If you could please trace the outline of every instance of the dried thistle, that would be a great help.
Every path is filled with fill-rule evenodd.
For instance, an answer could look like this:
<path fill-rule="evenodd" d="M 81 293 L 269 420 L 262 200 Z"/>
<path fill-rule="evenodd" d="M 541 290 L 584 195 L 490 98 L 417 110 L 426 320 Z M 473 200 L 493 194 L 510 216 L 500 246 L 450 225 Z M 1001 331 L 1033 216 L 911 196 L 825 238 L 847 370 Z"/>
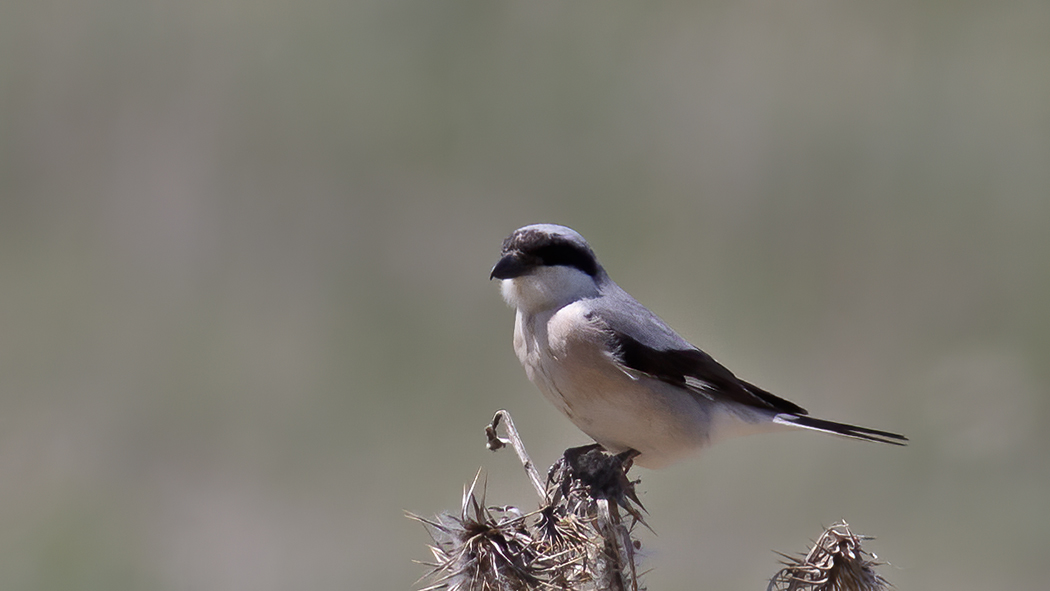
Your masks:
<path fill-rule="evenodd" d="M 885 591 L 892 586 L 873 569 L 883 563 L 876 562 L 875 557 L 862 549 L 861 541 L 873 538 L 854 534 L 844 520 L 826 529 L 818 539 L 811 550 L 804 556 L 796 558 L 784 555 L 786 566 L 774 576 L 766 591 Z"/>
<path fill-rule="evenodd" d="M 524 590 L 639 591 L 635 549 L 641 546 L 631 536 L 634 526 L 643 522 L 632 484 L 625 475 L 631 458 L 612 456 L 598 449 L 567 450 L 565 457 L 552 467 L 545 487 L 539 486 L 539 476 L 529 475 L 542 497 L 540 510 L 525 514 L 513 507 L 487 507 L 484 498 L 484 491 L 478 492 L 479 472 L 470 487 L 465 488 L 459 515 L 443 514 L 432 519 L 408 515 L 424 525 L 435 542 L 430 547 L 434 559 L 426 576 L 432 583 L 420 591 L 520 591 Z M 513 444 L 527 471 L 532 467 L 508 414 L 501 411 L 487 430 L 490 448 L 497 449 L 506 444 Z M 500 419 L 506 421 L 511 438 L 504 441 L 495 435 Z M 620 508 L 633 517 L 629 525 L 621 519 Z"/>
<path fill-rule="evenodd" d="M 443 513 L 432 520 L 409 514 L 409 517 L 421 522 L 430 534 L 435 543 L 429 547 L 436 561 L 427 564 L 433 569 L 428 575 L 436 580 L 422 591 L 445 589 L 452 591 L 515 591 L 535 588 L 540 580 L 533 554 L 530 550 L 533 540 L 524 525 L 527 517 L 512 507 L 502 508 L 485 506 L 483 490 L 480 501 L 475 493 L 480 475 L 480 469 L 471 486 L 465 489 L 459 515 Z"/>
<path fill-rule="evenodd" d="M 567 450 L 564 455 L 551 469 L 548 475 L 547 502 L 553 513 L 561 517 L 561 522 L 585 527 L 590 533 L 590 543 L 574 548 L 575 552 L 586 567 L 584 572 L 593 589 L 630 590 L 639 590 L 636 550 L 641 544 L 631 536 L 636 524 L 646 525 L 641 513 L 643 509 L 634 491 L 634 483 L 627 478 L 626 474 L 634 454 L 610 455 L 596 445 Z M 619 511 L 622 507 L 632 518 L 630 524 L 625 523 Z"/>

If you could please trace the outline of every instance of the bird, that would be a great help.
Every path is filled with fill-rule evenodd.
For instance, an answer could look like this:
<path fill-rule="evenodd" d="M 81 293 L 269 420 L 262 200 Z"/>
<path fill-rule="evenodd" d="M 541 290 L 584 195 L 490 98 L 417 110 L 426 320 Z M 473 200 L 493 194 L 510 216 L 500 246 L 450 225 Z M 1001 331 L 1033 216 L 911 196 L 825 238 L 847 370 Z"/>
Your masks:
<path fill-rule="evenodd" d="M 805 429 L 875 442 L 906 446 L 905 435 L 811 417 L 804 408 L 741 379 L 708 354 L 686 340 L 609 278 L 586 239 L 569 227 L 552 224 L 533 224 L 516 229 L 503 243 L 499 260 L 490 271 L 490 280 L 498 278 L 503 299 L 516 311 L 512 346 L 528 377 L 554 406 L 606 451 L 616 454 L 630 453 L 634 463 L 646 468 L 662 468 L 694 454 L 712 444 L 736 436 L 790 429 Z"/>

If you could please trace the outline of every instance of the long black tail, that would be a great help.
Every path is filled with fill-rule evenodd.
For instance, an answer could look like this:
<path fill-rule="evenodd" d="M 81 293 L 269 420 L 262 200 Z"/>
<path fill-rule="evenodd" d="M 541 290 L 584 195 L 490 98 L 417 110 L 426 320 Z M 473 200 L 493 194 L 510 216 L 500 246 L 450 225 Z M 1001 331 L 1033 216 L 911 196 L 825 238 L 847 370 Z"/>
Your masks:
<path fill-rule="evenodd" d="M 773 422 L 786 425 L 839 435 L 857 439 L 903 446 L 908 441 L 907 437 L 899 434 L 814 418 L 809 416 L 786 413 L 782 413 L 775 416 Z"/>

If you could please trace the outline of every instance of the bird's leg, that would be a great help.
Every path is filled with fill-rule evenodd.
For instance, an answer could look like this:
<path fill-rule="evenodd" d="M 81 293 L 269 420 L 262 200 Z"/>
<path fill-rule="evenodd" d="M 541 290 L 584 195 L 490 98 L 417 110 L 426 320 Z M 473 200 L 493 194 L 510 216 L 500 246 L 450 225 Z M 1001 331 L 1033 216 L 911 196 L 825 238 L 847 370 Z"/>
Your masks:
<path fill-rule="evenodd" d="M 616 458 L 620 461 L 623 466 L 623 472 L 626 474 L 633 465 L 634 459 L 641 455 L 641 452 L 633 449 L 629 449 L 616 455 Z"/>
<path fill-rule="evenodd" d="M 600 445 L 596 443 L 589 445 L 567 449 L 560 460 L 552 467 L 548 475 L 548 483 L 555 474 L 568 470 L 572 478 L 566 478 L 562 481 L 563 485 L 569 481 L 574 480 L 586 486 L 594 498 L 609 498 L 622 505 L 624 496 L 641 506 L 634 492 L 634 485 L 627 476 L 627 472 L 640 452 L 630 449 L 615 455 L 611 454 Z"/>

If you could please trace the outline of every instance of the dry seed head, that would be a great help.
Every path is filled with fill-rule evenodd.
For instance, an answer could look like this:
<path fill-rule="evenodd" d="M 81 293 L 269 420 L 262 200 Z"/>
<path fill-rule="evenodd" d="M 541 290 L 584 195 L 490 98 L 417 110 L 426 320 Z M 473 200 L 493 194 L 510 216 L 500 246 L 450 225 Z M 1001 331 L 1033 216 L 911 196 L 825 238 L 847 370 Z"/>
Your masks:
<path fill-rule="evenodd" d="M 483 491 L 478 495 L 478 475 L 470 487 L 465 488 L 461 509 L 458 515 L 446 513 L 432 519 L 408 515 L 424 525 L 434 542 L 430 547 L 434 560 L 426 577 L 431 583 L 421 591 L 489 591 L 552 590 L 594 591 L 610 589 L 638 591 L 635 561 L 636 542 L 631 538 L 631 531 L 640 518 L 640 512 L 626 499 L 593 498 L 587 485 L 580 483 L 571 470 L 552 471 L 547 502 L 537 511 L 525 514 L 512 507 L 490 507 L 485 504 Z M 630 526 L 621 520 L 618 511 L 621 504 L 635 518 Z"/>
<path fill-rule="evenodd" d="M 774 576 L 766 591 L 886 591 L 891 585 L 873 570 L 879 563 L 861 547 L 861 541 L 870 538 L 853 534 L 846 522 L 842 521 L 826 529 L 806 556 L 795 558 L 784 555 L 786 566 Z"/>

